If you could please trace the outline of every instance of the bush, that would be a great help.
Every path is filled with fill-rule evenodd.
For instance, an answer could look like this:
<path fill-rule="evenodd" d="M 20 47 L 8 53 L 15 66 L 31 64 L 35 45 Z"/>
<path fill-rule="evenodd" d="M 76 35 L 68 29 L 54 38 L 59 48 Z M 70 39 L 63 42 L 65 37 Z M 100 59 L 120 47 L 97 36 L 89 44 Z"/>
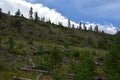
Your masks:
<path fill-rule="evenodd" d="M 51 50 L 51 54 L 50 55 L 52 60 L 53 66 L 61 64 L 59 63 L 62 62 L 63 58 L 63 56 L 62 51 L 58 48 L 55 48 Z"/>
<path fill-rule="evenodd" d="M 51 61 L 51 59 L 49 55 L 47 54 L 43 54 L 45 55 L 39 55 L 35 56 L 33 60 L 34 60 L 35 64 L 37 69 L 50 70 L 52 66 Z"/>
<path fill-rule="evenodd" d="M 119 40 L 115 42 L 115 43 L 110 50 L 109 54 L 106 55 L 105 60 L 105 69 L 107 76 L 108 80 L 119 80 L 120 78 L 120 50 L 119 52 L 120 46 L 120 41 Z"/>
<path fill-rule="evenodd" d="M 77 61 L 73 59 L 70 61 L 71 74 L 72 73 L 74 73 L 78 75 L 79 76 L 75 79 L 78 80 L 93 80 L 94 72 L 94 65 L 91 57 L 90 56 L 89 52 L 87 51 L 83 51 L 85 52 L 82 52 L 78 55 L 80 55 L 80 59 L 81 60 Z"/>

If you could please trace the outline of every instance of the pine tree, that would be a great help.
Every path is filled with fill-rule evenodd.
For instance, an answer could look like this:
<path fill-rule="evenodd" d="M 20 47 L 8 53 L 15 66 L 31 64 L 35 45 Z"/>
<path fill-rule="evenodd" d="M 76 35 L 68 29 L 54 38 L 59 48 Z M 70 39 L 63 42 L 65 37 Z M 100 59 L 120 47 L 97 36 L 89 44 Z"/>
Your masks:
<path fill-rule="evenodd" d="M 39 19 L 38 12 L 35 12 L 34 15 L 35 19 L 34 19 L 36 23 Z"/>
<path fill-rule="evenodd" d="M 98 24 L 97 26 L 96 24 L 95 29 L 94 31 L 98 32 Z"/>
<path fill-rule="evenodd" d="M 79 26 L 80 31 L 82 28 L 82 23 L 80 21 Z"/>
<path fill-rule="evenodd" d="M 25 15 L 21 14 L 21 17 L 24 18 L 24 16 Z"/>
<path fill-rule="evenodd" d="M 92 25 L 90 25 L 89 30 L 92 31 L 93 29 L 92 30 Z"/>
<path fill-rule="evenodd" d="M 29 18 L 32 19 L 33 19 L 33 15 L 32 17 L 33 13 L 33 8 L 31 7 L 29 11 Z"/>
<path fill-rule="evenodd" d="M 2 15 L 2 8 L 0 8 L 0 19 Z"/>
<path fill-rule="evenodd" d="M 0 15 L 2 12 L 2 8 L 0 8 Z"/>
<path fill-rule="evenodd" d="M 15 14 L 16 16 L 20 16 L 21 13 L 19 9 L 18 10 Z"/>
<path fill-rule="evenodd" d="M 62 22 L 58 22 L 58 24 L 59 26 L 63 26 Z"/>
<path fill-rule="evenodd" d="M 75 29 L 74 23 L 73 25 L 72 23 L 72 28 Z"/>
<path fill-rule="evenodd" d="M 84 30 L 87 30 L 87 28 L 84 22 L 83 25 Z"/>
<path fill-rule="evenodd" d="M 8 13 L 9 17 L 11 14 L 9 10 Z"/>
<path fill-rule="evenodd" d="M 40 20 L 44 22 L 45 21 L 45 17 L 41 17 L 41 19 Z"/>
<path fill-rule="evenodd" d="M 69 18 L 68 20 L 68 28 L 72 27 L 71 26 L 71 23 Z"/>

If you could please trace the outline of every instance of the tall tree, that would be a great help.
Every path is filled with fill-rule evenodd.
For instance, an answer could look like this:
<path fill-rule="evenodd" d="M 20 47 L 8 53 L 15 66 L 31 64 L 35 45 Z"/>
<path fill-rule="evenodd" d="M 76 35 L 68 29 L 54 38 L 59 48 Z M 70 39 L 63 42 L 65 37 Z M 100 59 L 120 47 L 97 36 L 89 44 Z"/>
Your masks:
<path fill-rule="evenodd" d="M 90 25 L 89 30 L 92 31 L 93 29 L 92 30 L 92 25 Z"/>
<path fill-rule="evenodd" d="M 8 13 L 9 17 L 11 14 L 9 10 Z"/>
<path fill-rule="evenodd" d="M 32 19 L 33 19 L 33 15 L 32 17 L 33 13 L 33 8 L 31 7 L 29 11 L 29 18 Z"/>
<path fill-rule="evenodd" d="M 39 19 L 38 12 L 35 12 L 34 15 L 35 19 L 34 19 L 36 23 Z"/>
<path fill-rule="evenodd" d="M 68 28 L 72 27 L 71 26 L 71 23 L 69 18 L 68 20 Z"/>
<path fill-rule="evenodd" d="M 87 28 L 84 22 L 83 25 L 84 30 L 87 30 Z"/>
<path fill-rule="evenodd" d="M 19 8 L 18 10 L 15 14 L 16 16 L 20 16 L 21 13 Z"/>
<path fill-rule="evenodd" d="M 45 21 L 45 17 L 41 17 L 40 20 L 44 22 Z"/>
<path fill-rule="evenodd" d="M 0 19 L 2 15 L 2 8 L 0 8 Z"/>
<path fill-rule="evenodd" d="M 98 24 L 97 26 L 96 24 L 95 29 L 94 31 L 98 32 Z"/>
<path fill-rule="evenodd" d="M 62 22 L 58 22 L 58 24 L 59 26 L 63 26 Z"/>
<path fill-rule="evenodd" d="M 75 29 L 75 25 L 73 24 L 72 23 L 72 28 Z"/>
<path fill-rule="evenodd" d="M 80 31 L 82 28 L 82 23 L 80 21 L 79 26 Z"/>
<path fill-rule="evenodd" d="M 0 13 L 2 13 L 2 8 L 0 8 Z"/>

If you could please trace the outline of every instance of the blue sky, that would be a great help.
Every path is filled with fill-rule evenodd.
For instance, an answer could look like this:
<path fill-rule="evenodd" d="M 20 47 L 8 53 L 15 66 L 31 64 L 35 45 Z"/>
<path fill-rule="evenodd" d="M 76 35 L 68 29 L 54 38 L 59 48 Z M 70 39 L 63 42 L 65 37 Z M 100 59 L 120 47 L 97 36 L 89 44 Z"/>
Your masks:
<path fill-rule="evenodd" d="M 120 19 L 120 0 L 103 0 L 105 1 L 101 0 L 26 0 L 29 1 L 33 3 L 39 3 L 43 4 L 43 5 L 48 7 L 52 9 L 56 9 L 56 11 L 60 12 L 62 15 L 76 22 L 80 22 L 80 21 L 84 22 L 88 21 L 93 23 L 106 24 L 112 24 L 117 27 L 119 27 L 120 25 L 119 23 Z"/>
<path fill-rule="evenodd" d="M 36 12 L 37 10 L 39 17 L 45 17 L 47 21 L 48 20 L 50 19 L 52 23 L 58 24 L 58 22 L 62 22 L 63 24 L 63 25 L 67 27 L 68 23 L 68 19 L 72 20 L 71 21 L 71 24 L 74 24 L 76 28 L 79 24 L 79 22 L 85 22 L 88 29 L 92 24 L 93 29 L 97 24 L 99 26 L 99 30 L 101 31 L 103 30 L 107 33 L 111 34 L 115 34 L 120 25 L 119 23 L 120 19 L 120 0 L 103 0 L 105 1 L 99 0 L 1 0 L 0 3 L 0 8 L 2 8 L 3 12 L 8 13 L 6 12 L 11 11 L 11 15 L 14 15 L 17 10 L 20 9 L 21 13 L 26 17 L 28 18 L 29 14 L 29 11 L 30 7 L 33 7 L 33 11 Z"/>

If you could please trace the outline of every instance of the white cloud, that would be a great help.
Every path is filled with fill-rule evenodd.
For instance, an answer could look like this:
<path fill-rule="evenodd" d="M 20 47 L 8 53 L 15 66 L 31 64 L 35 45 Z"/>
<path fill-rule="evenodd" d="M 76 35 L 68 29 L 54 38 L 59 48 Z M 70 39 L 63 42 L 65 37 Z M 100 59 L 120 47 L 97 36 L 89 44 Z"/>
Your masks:
<path fill-rule="evenodd" d="M 68 19 L 64 17 L 61 13 L 57 12 L 55 9 L 51 9 L 42 5 L 43 4 L 33 4 L 24 0 L 1 0 L 0 5 L 0 6 L 3 10 L 3 11 L 7 13 L 9 10 L 10 10 L 13 15 L 17 10 L 18 9 L 20 9 L 21 13 L 23 13 L 25 17 L 28 17 L 29 12 L 29 8 L 32 7 L 33 7 L 33 10 L 38 12 L 40 17 L 44 17 L 43 16 L 55 23 L 58 23 L 59 21 L 63 23 L 64 26 L 67 26 L 68 20 Z M 112 25 L 102 25 L 98 24 L 100 30 L 103 30 L 107 33 L 113 34 L 116 33 L 116 27 L 115 27 Z M 87 23 L 87 25 L 85 26 L 89 27 L 91 25 L 95 26 L 97 24 L 93 23 Z M 71 24 L 75 24 L 73 25 L 78 26 L 78 24 L 73 21 L 71 21 Z"/>

